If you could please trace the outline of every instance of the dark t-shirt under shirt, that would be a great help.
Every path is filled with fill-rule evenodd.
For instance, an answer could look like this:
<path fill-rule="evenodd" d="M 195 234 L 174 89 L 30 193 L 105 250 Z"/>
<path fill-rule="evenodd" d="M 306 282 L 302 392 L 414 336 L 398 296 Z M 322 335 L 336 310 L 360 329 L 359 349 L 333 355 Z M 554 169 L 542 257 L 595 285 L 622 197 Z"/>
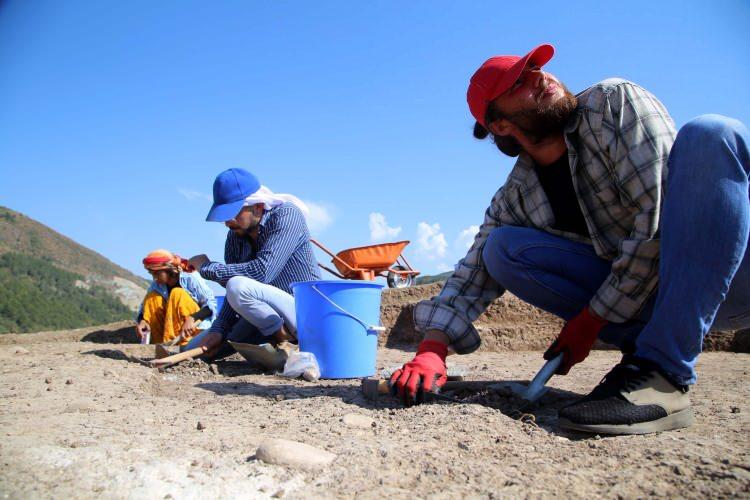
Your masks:
<path fill-rule="evenodd" d="M 552 164 L 545 166 L 534 165 L 535 171 L 546 194 L 555 218 L 555 222 L 552 227 L 559 230 L 576 233 L 588 237 L 589 233 L 573 185 L 567 152 Z"/>

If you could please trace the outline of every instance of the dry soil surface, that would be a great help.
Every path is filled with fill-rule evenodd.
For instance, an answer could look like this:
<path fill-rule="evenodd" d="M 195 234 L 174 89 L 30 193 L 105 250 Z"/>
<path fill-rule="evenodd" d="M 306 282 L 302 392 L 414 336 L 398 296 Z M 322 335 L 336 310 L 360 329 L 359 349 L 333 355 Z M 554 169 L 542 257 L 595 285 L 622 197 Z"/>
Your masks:
<path fill-rule="evenodd" d="M 699 365 L 700 382 L 691 393 L 697 421 L 690 429 L 645 436 L 601 437 L 565 432 L 556 427 L 556 408 L 589 390 L 619 358 L 615 351 L 596 351 L 568 376 L 552 378 L 550 391 L 532 412 L 536 418 L 515 419 L 514 402 L 476 396 L 462 404 L 435 402 L 406 409 L 386 397 L 374 403 L 363 398 L 358 380 L 304 382 L 261 373 L 235 358 L 210 366 L 195 361 L 161 372 L 127 360 L 121 351 L 146 357 L 151 346 L 101 344 L 108 337 L 98 332 L 7 336 L 0 346 L 0 429 L 0 495 L 6 498 L 80 498 L 377 497 L 411 498 L 600 496 L 617 497 L 670 496 L 674 497 L 750 496 L 750 413 L 749 354 L 712 352 L 702 355 Z M 529 379 L 542 362 L 540 352 L 480 352 L 450 359 L 468 371 L 468 378 L 487 380 Z M 257 447 L 268 437 L 284 438 L 310 445 L 337 455 L 334 461 L 318 472 L 264 463 L 255 457 Z M 412 353 L 383 347 L 379 352 L 378 369 L 389 368 L 410 359 Z M 364 424 L 350 415 L 368 416 Z"/>

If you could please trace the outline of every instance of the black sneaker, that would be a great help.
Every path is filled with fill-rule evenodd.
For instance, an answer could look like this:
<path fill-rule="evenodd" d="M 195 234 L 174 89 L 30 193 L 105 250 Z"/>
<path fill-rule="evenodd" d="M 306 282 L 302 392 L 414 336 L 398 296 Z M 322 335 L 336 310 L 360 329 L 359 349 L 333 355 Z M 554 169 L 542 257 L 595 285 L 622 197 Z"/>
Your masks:
<path fill-rule="evenodd" d="M 690 426 L 693 421 L 693 413 L 687 393 L 687 386 L 676 386 L 661 373 L 657 365 L 646 360 L 626 355 L 602 380 L 598 386 L 588 395 L 558 411 L 558 422 L 561 428 L 601 434 L 642 434 L 677 429 Z"/>

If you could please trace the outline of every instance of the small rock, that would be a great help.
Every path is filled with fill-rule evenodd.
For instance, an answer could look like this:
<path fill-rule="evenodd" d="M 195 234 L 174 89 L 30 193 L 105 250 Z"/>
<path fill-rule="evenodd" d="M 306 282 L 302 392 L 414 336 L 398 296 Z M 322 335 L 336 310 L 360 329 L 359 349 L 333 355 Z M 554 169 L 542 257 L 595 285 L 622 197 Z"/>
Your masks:
<path fill-rule="evenodd" d="M 365 428 L 369 429 L 376 426 L 376 422 L 371 418 L 364 415 L 358 414 L 345 414 L 342 420 L 344 424 L 350 427 L 361 428 Z"/>
<path fill-rule="evenodd" d="M 48 391 L 52 391 L 52 387 L 47 387 L 46 391 L 47 390 Z"/>
<path fill-rule="evenodd" d="M 30 351 L 22 347 L 16 347 L 14 353 L 17 355 L 23 355 L 30 354 Z"/>
<path fill-rule="evenodd" d="M 459 448 L 463 450 L 468 451 L 470 448 L 468 444 L 464 442 L 459 442 L 458 445 Z"/>
<path fill-rule="evenodd" d="M 204 424 L 203 424 L 199 421 L 197 424 L 196 429 L 200 431 L 204 430 L 206 428 Z"/>
<path fill-rule="evenodd" d="M 71 385 L 73 384 L 73 380 L 71 379 L 67 379 L 69 380 L 66 380 L 65 384 L 67 385 Z"/>
<path fill-rule="evenodd" d="M 279 402 L 284 400 L 285 398 L 286 397 L 282 394 L 278 394 L 274 396 L 274 399 Z"/>
<path fill-rule="evenodd" d="M 285 493 L 286 492 L 282 489 L 280 489 L 271 496 L 273 498 L 282 498 Z"/>
<path fill-rule="evenodd" d="M 336 458 L 335 454 L 326 451 L 303 443 L 282 439 L 269 439 L 261 444 L 256 451 L 256 458 L 267 463 L 281 465 L 285 465 L 306 470 L 313 470 L 320 469 L 328 465 Z"/>
<path fill-rule="evenodd" d="M 731 413 L 735 414 L 740 413 L 740 408 L 735 406 L 732 406 L 731 409 Z"/>
<path fill-rule="evenodd" d="M 214 374 L 218 375 L 219 373 L 218 366 L 215 364 L 210 364 L 209 366 L 209 370 Z"/>
<path fill-rule="evenodd" d="M 46 377 L 44 381 L 45 383 L 46 384 L 50 384 L 52 383 L 52 379 L 48 377 L 47 378 Z"/>

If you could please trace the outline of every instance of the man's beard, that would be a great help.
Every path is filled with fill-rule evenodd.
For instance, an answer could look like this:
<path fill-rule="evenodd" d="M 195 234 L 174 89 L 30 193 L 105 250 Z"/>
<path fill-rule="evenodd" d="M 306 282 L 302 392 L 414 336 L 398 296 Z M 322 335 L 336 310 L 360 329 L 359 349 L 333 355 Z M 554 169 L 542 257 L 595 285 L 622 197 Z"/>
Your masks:
<path fill-rule="evenodd" d="M 528 138 L 533 143 L 538 143 L 550 136 L 561 133 L 570 117 L 577 105 L 577 99 L 562 83 L 557 83 L 563 90 L 563 96 L 551 105 L 547 105 L 541 104 L 535 109 L 519 111 L 505 117 L 517 126 Z"/>

